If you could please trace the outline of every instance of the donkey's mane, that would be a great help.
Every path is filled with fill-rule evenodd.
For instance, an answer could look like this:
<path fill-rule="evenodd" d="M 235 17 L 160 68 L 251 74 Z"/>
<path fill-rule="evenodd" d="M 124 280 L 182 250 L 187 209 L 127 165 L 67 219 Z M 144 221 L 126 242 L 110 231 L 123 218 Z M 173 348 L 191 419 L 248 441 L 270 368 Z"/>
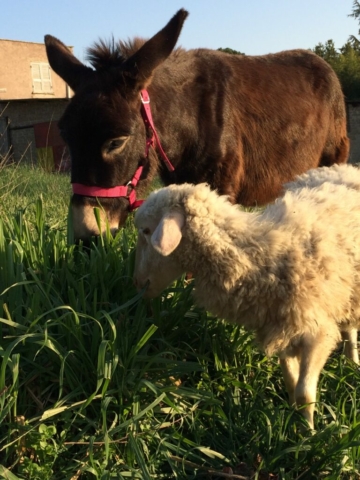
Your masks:
<path fill-rule="evenodd" d="M 126 41 L 121 41 L 115 42 L 114 38 L 107 40 L 99 39 L 92 47 L 88 48 L 86 58 L 94 69 L 99 70 L 106 69 L 112 67 L 119 67 L 132 55 L 141 48 L 141 46 L 147 41 L 144 39 L 136 36 L 134 39 Z"/>

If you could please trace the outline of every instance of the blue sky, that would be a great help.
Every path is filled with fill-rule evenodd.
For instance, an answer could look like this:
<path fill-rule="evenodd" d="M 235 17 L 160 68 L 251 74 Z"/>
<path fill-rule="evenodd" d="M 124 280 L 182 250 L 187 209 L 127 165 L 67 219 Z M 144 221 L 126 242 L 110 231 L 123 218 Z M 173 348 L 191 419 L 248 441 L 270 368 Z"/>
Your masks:
<path fill-rule="evenodd" d="M 212 48 L 229 47 L 251 55 L 263 54 L 293 48 L 312 48 L 320 42 L 324 43 L 329 39 L 333 39 L 337 48 L 341 47 L 351 34 L 358 35 L 359 25 L 357 20 L 348 16 L 352 11 L 353 0 L 155 0 L 1 0 L 0 38 L 36 42 L 43 42 L 44 35 L 48 33 L 60 38 L 63 42 L 74 47 L 74 53 L 84 62 L 86 48 L 99 38 L 129 39 L 136 35 L 148 38 L 160 30 L 180 7 L 186 8 L 190 14 L 184 25 L 178 44 L 187 49 L 201 47 Z"/>

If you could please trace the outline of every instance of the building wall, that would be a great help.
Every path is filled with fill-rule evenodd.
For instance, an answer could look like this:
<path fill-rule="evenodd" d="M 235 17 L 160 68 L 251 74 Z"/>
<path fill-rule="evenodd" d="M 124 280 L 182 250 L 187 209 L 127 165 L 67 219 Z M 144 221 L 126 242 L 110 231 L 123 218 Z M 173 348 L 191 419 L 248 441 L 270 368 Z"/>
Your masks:
<path fill-rule="evenodd" d="M 68 103 L 66 99 L 54 99 L 50 100 L 22 100 L 8 102 L 0 101 L 0 154 L 4 157 L 12 145 L 12 153 L 14 162 L 25 162 L 36 166 L 38 162 L 38 155 L 36 149 L 34 130 L 34 125 L 46 122 L 57 122 L 62 115 Z"/>
<path fill-rule="evenodd" d="M 348 130 L 348 135 L 350 139 L 350 154 L 349 163 L 360 163 L 360 102 L 353 102 L 351 103 L 347 103 Z"/>
<path fill-rule="evenodd" d="M 45 46 L 44 44 L 7 40 L 0 40 L 0 101 L 5 100 L 40 98 L 67 98 L 71 96 L 71 91 L 64 81 L 53 71 L 50 71 L 52 91 L 47 93 L 34 93 L 33 80 L 33 75 L 31 67 L 32 62 L 39 63 L 48 64 Z"/>

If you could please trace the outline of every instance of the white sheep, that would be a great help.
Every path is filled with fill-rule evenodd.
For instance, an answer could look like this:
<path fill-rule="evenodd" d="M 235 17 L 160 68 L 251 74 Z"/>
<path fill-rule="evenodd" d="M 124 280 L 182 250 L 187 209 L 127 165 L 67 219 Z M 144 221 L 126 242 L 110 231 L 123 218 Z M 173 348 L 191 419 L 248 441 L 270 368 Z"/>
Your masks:
<path fill-rule="evenodd" d="M 338 165 L 336 164 L 330 167 L 323 167 L 309 170 L 306 172 L 298 176 L 294 181 L 284 184 L 284 190 L 294 190 L 305 187 L 309 188 L 313 188 L 320 185 L 325 182 L 329 182 L 341 185 L 345 185 L 349 188 L 360 190 L 360 169 L 346 164 Z M 342 332 L 342 337 L 345 342 L 345 355 L 359 365 L 359 356 L 357 344 L 358 336 L 358 331 L 356 327 Z"/>
<path fill-rule="evenodd" d="M 195 302 L 219 317 L 242 325 L 255 332 L 257 340 L 267 355 L 278 354 L 291 403 L 301 406 L 303 414 L 312 429 L 318 379 L 323 366 L 343 334 L 354 340 L 351 332 L 357 331 L 360 315 L 360 191 L 341 184 L 340 180 L 332 181 L 315 181 L 316 172 L 312 172 L 312 187 L 290 185 L 282 197 L 261 212 L 244 212 L 204 184 L 196 185 L 172 185 L 152 193 L 135 215 L 135 224 L 139 231 L 134 276 L 138 289 L 148 285 L 145 295 L 153 298 L 184 272 L 192 272 L 195 279 Z M 348 165 L 338 172 L 335 178 L 356 176 L 360 181 L 360 171 Z M 348 349 L 348 355 L 357 362 L 357 356 Z M 321 168 L 317 173 L 321 176 L 325 174 Z"/>
<path fill-rule="evenodd" d="M 360 168 L 347 164 L 336 165 L 336 164 L 330 167 L 323 167 L 312 169 L 298 176 L 294 181 L 284 184 L 284 190 L 293 190 L 305 187 L 312 188 L 320 185 L 325 182 L 328 182 L 341 185 L 346 185 L 347 187 L 360 190 Z"/>

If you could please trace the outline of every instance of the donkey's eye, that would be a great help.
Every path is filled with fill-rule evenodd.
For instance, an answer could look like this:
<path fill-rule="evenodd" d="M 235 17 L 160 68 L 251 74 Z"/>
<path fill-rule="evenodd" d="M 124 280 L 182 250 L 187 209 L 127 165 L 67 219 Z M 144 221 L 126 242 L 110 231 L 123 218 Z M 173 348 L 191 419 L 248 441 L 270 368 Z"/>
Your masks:
<path fill-rule="evenodd" d="M 124 141 L 123 139 L 116 139 L 118 140 L 113 140 L 109 143 L 108 148 L 109 151 L 120 148 L 123 145 Z"/>
<path fill-rule="evenodd" d="M 129 137 L 127 136 L 122 136 L 120 137 L 108 140 L 104 142 L 103 147 L 102 149 L 104 154 L 110 154 L 116 151 L 121 149 L 125 144 Z"/>
<path fill-rule="evenodd" d="M 147 227 L 142 229 L 142 233 L 145 235 L 149 235 L 150 233 L 150 229 Z"/>

